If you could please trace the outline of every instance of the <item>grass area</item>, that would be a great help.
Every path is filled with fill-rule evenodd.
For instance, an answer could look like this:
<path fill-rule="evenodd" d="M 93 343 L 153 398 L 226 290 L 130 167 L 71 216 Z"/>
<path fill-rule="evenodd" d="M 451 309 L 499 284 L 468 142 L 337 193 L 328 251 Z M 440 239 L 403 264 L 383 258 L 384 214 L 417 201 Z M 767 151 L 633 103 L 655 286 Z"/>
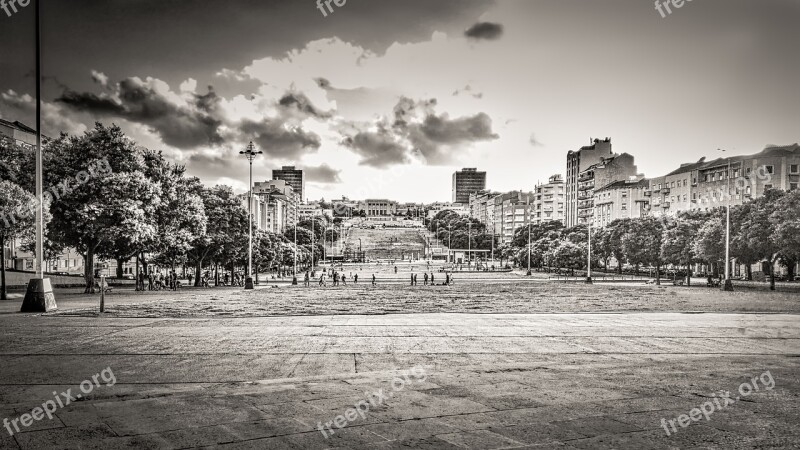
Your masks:
<path fill-rule="evenodd" d="M 419 313 L 548 313 L 619 312 L 739 312 L 800 313 L 800 295 L 792 292 L 772 292 L 760 290 L 744 290 L 728 293 L 713 289 L 658 286 L 558 283 L 535 281 L 499 281 L 490 283 L 464 282 L 449 286 L 407 286 L 398 284 L 371 286 L 364 282 L 344 287 L 271 287 L 248 291 L 234 288 L 188 289 L 181 292 L 117 292 L 106 296 L 107 315 L 122 317 L 245 317 L 263 316 Z M 55 314 L 94 315 L 97 308 L 71 307 L 65 302 Z"/>

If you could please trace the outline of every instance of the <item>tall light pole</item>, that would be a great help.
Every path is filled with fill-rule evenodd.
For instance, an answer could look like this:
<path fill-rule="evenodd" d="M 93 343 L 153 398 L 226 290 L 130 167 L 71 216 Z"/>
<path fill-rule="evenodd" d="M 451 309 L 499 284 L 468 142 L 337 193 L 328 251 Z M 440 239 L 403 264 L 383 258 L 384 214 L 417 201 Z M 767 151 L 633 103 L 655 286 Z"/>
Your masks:
<path fill-rule="evenodd" d="M 298 285 L 297 276 L 297 258 L 298 254 L 297 239 L 298 215 L 298 201 L 297 197 L 295 199 L 294 231 L 294 264 L 292 285 Z"/>
<path fill-rule="evenodd" d="M 470 217 L 468 224 L 468 251 L 467 255 L 468 263 L 468 269 L 470 268 L 471 260 L 471 219 Z"/>
<path fill-rule="evenodd" d="M 315 227 L 315 223 L 313 214 L 312 212 L 311 221 L 312 229 L 311 244 L 312 242 L 311 249 L 311 270 L 313 271 L 315 266 L 314 261 L 314 249 Z"/>
<path fill-rule="evenodd" d="M 591 284 L 593 283 L 591 275 L 591 221 L 587 219 L 588 242 L 587 263 L 587 272 L 586 283 Z"/>
<path fill-rule="evenodd" d="M 527 227 L 528 243 L 527 248 L 528 246 L 527 257 L 527 276 L 532 276 L 531 267 L 531 239 L 530 216 L 530 206 L 529 199 L 530 201 L 529 195 L 526 201 L 526 207 Z"/>
<path fill-rule="evenodd" d="M 725 281 L 722 290 L 727 291 L 733 291 L 732 281 L 730 275 L 730 210 L 731 194 L 730 189 L 731 167 L 731 162 L 729 158 L 726 177 L 727 179 L 727 193 L 726 218 L 726 234 L 725 257 Z"/>
<path fill-rule="evenodd" d="M 255 146 L 251 140 L 244 151 L 240 151 L 240 154 L 245 155 L 245 156 L 249 162 L 249 182 L 248 205 L 249 238 L 248 249 L 248 270 L 245 282 L 245 289 L 254 289 L 252 274 L 253 233 L 253 228 L 252 207 L 253 199 L 252 166 L 253 160 L 259 155 L 263 153 L 262 151 L 255 151 Z"/>
<path fill-rule="evenodd" d="M 45 312 L 57 309 L 57 307 L 50 280 L 44 277 L 44 255 L 43 188 L 42 146 L 41 95 L 41 83 L 42 79 L 41 68 L 41 17 L 40 0 L 35 0 L 35 51 L 36 101 L 36 143 L 35 166 L 35 192 L 36 198 L 35 227 L 35 262 L 36 278 L 29 280 L 25 297 L 20 312 Z M 6 264 L 3 259 L 2 264 Z"/>

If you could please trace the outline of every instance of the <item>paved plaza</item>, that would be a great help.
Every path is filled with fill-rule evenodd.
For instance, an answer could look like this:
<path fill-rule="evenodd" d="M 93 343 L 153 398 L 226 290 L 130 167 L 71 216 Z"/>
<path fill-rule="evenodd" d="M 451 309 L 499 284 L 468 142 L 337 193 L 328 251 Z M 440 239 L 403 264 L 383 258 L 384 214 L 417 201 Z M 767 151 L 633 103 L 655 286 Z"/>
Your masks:
<path fill-rule="evenodd" d="M 509 279 L 489 283 L 466 280 L 454 286 L 414 287 L 397 284 L 325 289 L 266 285 L 251 293 L 232 288 L 137 294 L 123 290 L 107 296 L 108 313 L 99 316 L 96 307 L 97 298 L 66 291 L 59 293 L 60 311 L 41 315 L 14 314 L 20 300 L 0 303 L 0 333 L 2 344 L 0 415 L 12 421 L 71 388 L 73 401 L 40 420 L 0 437 L 1 448 L 276 448 L 429 449 L 568 448 L 785 448 L 800 445 L 795 426 L 800 420 L 800 323 L 795 292 L 738 291 L 726 301 L 717 290 L 633 285 L 583 285 Z M 731 403 L 682 428 L 676 419 L 711 402 L 720 391 L 730 391 Z M 99 379 L 91 393 L 77 398 L 82 383 L 105 370 L 114 377 Z"/>

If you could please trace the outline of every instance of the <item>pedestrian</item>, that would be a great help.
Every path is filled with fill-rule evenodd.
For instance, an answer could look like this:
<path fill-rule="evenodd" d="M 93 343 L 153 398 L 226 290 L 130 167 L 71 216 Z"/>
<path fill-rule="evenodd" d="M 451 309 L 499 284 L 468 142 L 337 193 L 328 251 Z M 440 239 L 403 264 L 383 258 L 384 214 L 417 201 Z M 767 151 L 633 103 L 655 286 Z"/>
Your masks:
<path fill-rule="evenodd" d="M 192 274 L 189 274 L 188 277 L 188 285 L 191 286 L 192 286 L 192 282 L 194 278 Z"/>
<path fill-rule="evenodd" d="M 414 275 L 413 272 L 410 276 L 411 282 L 411 286 L 415 285 L 414 284 Z"/>
<path fill-rule="evenodd" d="M 309 287 L 310 285 L 310 276 L 308 271 L 306 271 L 304 277 L 304 285 L 305 287 Z"/>
<path fill-rule="evenodd" d="M 333 286 L 338 286 L 339 279 L 339 275 L 338 272 L 334 272 L 333 277 Z"/>
<path fill-rule="evenodd" d="M 374 274 L 372 274 L 372 285 L 375 286 L 376 284 L 376 278 Z"/>
<path fill-rule="evenodd" d="M 428 278 L 429 278 L 427 273 L 428 272 L 424 273 L 423 282 L 424 280 L 424 285 L 427 286 L 428 284 Z"/>
<path fill-rule="evenodd" d="M 151 291 L 154 289 L 153 282 L 153 276 L 151 272 L 149 275 L 148 273 L 148 290 Z"/>
<path fill-rule="evenodd" d="M 346 274 L 342 273 L 341 277 L 341 281 L 343 286 L 346 285 Z"/>
<path fill-rule="evenodd" d="M 445 285 L 449 285 L 450 281 L 450 277 L 449 273 L 446 273 Z"/>
<path fill-rule="evenodd" d="M 354 284 L 357 284 L 358 279 L 358 275 L 357 273 L 353 276 Z"/>
<path fill-rule="evenodd" d="M 135 291 L 143 291 L 144 289 L 144 275 L 142 271 L 138 275 L 137 283 Z"/>

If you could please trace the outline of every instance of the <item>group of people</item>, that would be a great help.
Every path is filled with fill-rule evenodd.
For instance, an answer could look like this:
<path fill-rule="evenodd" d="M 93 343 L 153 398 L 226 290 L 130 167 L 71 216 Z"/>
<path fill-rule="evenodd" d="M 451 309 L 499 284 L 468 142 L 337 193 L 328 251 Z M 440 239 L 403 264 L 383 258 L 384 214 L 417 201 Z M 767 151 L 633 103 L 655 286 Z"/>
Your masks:
<path fill-rule="evenodd" d="M 423 284 L 427 286 L 429 284 L 429 280 L 431 286 L 435 285 L 435 277 L 433 272 L 430 272 L 430 277 L 427 272 L 423 272 Z M 451 285 L 453 282 L 453 276 L 449 273 L 445 273 L 445 280 L 443 285 Z M 419 285 L 417 279 L 418 274 L 412 272 L 411 277 L 411 286 Z"/>
<path fill-rule="evenodd" d="M 136 283 L 136 291 L 142 291 L 148 290 L 151 291 L 156 291 L 168 289 L 175 291 L 180 289 L 181 285 L 176 272 L 174 270 L 165 275 L 164 273 L 154 274 L 152 273 L 145 275 L 144 272 L 140 272 Z M 145 282 L 147 282 L 147 287 L 145 287 Z"/>

